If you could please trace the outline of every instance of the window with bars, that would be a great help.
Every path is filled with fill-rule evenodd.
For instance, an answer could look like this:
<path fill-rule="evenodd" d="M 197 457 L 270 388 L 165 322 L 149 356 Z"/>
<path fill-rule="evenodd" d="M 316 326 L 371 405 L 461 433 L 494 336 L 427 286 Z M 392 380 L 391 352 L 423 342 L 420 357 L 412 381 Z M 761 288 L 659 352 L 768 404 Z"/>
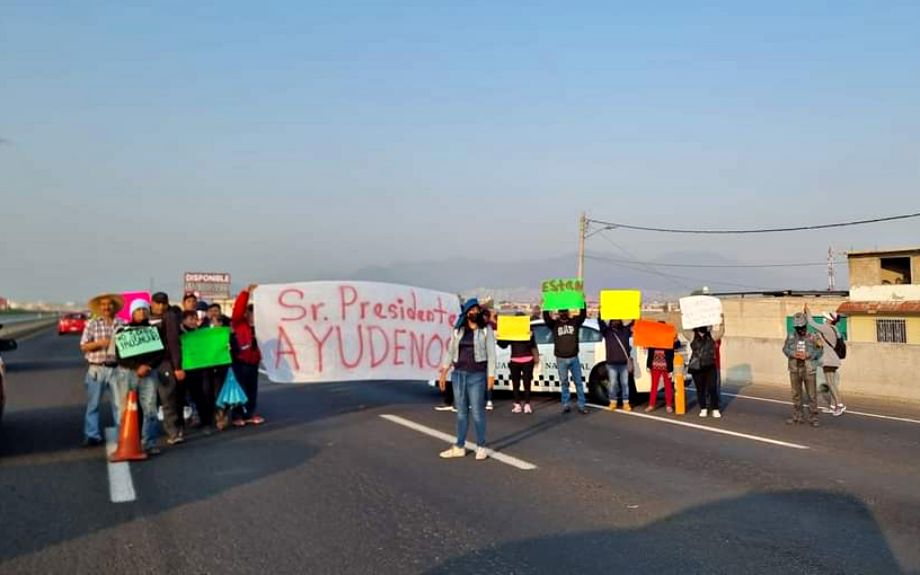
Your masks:
<path fill-rule="evenodd" d="M 885 343 L 906 343 L 907 339 L 906 320 L 900 319 L 876 319 L 877 337 L 877 341 Z"/>

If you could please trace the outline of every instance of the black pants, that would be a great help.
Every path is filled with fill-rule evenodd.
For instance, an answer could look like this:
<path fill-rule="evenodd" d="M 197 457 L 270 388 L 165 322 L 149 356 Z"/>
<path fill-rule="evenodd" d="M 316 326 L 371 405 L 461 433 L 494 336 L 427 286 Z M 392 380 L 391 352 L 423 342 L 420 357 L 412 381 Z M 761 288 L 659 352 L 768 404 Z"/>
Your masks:
<path fill-rule="evenodd" d="M 697 398 L 700 409 L 716 410 L 720 410 L 720 398 L 717 389 L 717 385 L 716 372 L 714 367 L 692 371 L 692 373 L 697 391 Z"/>
<path fill-rule="evenodd" d="M 192 401 L 195 405 L 201 426 L 209 426 L 214 424 L 215 403 L 217 395 L 218 381 L 214 374 L 215 368 L 207 368 L 199 370 L 187 372 L 185 383 Z M 227 368 L 223 368 L 224 374 Z"/>
<path fill-rule="evenodd" d="M 184 388 L 176 379 L 174 371 L 170 362 L 164 362 L 157 368 L 158 382 L 158 393 L 164 416 L 163 425 L 168 438 L 172 439 L 182 434 L 184 430 L 183 408 L 184 404 L 183 398 Z"/>
<path fill-rule="evenodd" d="M 243 409 L 238 409 L 234 410 L 234 417 L 239 418 L 251 418 L 255 416 L 257 405 L 259 366 L 240 362 L 235 362 L 232 367 L 236 378 L 245 393 L 247 397 L 247 402 Z"/>
<path fill-rule="evenodd" d="M 526 363 L 519 363 L 511 361 L 509 363 L 510 377 L 512 382 L 513 394 L 513 401 L 520 404 L 520 388 L 523 379 L 524 394 L 523 395 L 525 403 L 530 403 L 530 399 L 534 367 L 534 361 L 530 361 Z"/>

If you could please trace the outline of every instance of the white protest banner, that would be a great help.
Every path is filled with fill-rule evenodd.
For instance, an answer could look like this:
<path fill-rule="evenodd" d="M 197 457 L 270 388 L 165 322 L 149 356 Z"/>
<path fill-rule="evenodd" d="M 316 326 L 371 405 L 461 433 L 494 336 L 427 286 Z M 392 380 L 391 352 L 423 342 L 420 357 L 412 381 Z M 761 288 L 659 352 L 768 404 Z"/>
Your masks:
<path fill-rule="evenodd" d="M 256 334 L 269 377 L 273 382 L 286 383 L 327 382 L 357 380 L 431 380 L 437 377 L 438 369 L 445 358 L 453 327 L 460 311 L 457 295 L 394 284 L 345 281 L 258 285 L 253 298 Z"/>
<path fill-rule="evenodd" d="M 688 297 L 680 298 L 679 303 L 682 316 L 682 327 L 686 330 L 694 329 L 698 327 L 718 325 L 722 323 L 722 303 L 718 298 L 710 296 L 690 296 Z"/>

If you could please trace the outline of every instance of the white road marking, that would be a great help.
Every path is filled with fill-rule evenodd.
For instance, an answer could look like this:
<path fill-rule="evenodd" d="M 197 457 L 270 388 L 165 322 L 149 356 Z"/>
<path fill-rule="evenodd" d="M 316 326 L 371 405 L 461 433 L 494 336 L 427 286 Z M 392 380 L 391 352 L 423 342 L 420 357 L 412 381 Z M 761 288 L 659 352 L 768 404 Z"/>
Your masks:
<path fill-rule="evenodd" d="M 655 420 L 675 425 L 687 427 L 714 433 L 737 437 L 759 442 L 802 450 L 811 449 L 807 446 L 773 439 L 761 436 L 736 432 L 719 428 L 701 425 L 678 420 L 650 415 L 633 411 L 629 412 L 618 410 L 614 413 Z M 593 404 L 588 404 L 589 407 L 607 411 L 609 407 Z"/>
<path fill-rule="evenodd" d="M 456 437 L 401 417 L 395 415 L 383 414 L 380 417 L 394 423 L 444 441 L 454 445 Z M 538 469 L 536 465 L 491 449 L 486 448 L 486 451 L 490 458 L 521 470 L 531 470 Z M 471 442 L 465 442 L 465 448 L 471 451 L 475 451 L 478 446 Z"/>
<path fill-rule="evenodd" d="M 920 424 L 920 420 L 902 417 L 884 415 L 864 412 L 851 410 L 847 408 L 846 414 L 901 422 L 916 424 Z M 791 401 L 773 399 L 739 394 L 735 394 L 723 391 L 722 395 L 745 399 L 787 405 L 792 405 Z M 695 393 L 696 390 L 688 389 L 689 392 Z"/>
<path fill-rule="evenodd" d="M 128 462 L 118 462 L 116 463 L 110 462 L 107 457 L 107 465 L 110 491 L 110 498 L 113 503 L 119 503 L 130 502 L 136 500 L 136 495 L 130 470 L 130 466 Z M 116 451 L 118 440 L 116 427 L 110 427 L 105 429 L 106 444 L 106 450 L 107 456 L 110 455 Z"/>

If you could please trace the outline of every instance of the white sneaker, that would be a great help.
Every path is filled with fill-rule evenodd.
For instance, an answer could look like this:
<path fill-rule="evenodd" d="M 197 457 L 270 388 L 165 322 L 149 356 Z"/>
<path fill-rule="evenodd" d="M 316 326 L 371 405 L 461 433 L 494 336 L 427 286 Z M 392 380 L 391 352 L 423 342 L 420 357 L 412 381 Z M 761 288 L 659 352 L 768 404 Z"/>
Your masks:
<path fill-rule="evenodd" d="M 466 452 L 465 448 L 459 447 L 454 445 L 448 449 L 444 451 L 439 454 L 441 458 L 447 459 L 454 458 L 461 458 L 465 456 Z"/>
<path fill-rule="evenodd" d="M 486 402 L 486 404 L 485 409 L 490 411 L 494 409 L 493 402 L 490 400 Z"/>
<path fill-rule="evenodd" d="M 833 414 L 833 416 L 838 417 L 842 415 L 846 412 L 847 408 L 844 404 L 839 404 L 835 410 Z"/>
<path fill-rule="evenodd" d="M 512 413 L 517 414 L 522 413 L 522 407 L 520 403 L 515 403 L 512 409 Z"/>
<path fill-rule="evenodd" d="M 721 410 L 714 410 L 712 413 L 712 417 L 718 419 L 722 417 L 720 411 Z"/>
<path fill-rule="evenodd" d="M 708 410 L 706 409 L 701 409 L 699 413 L 699 417 L 703 417 L 704 418 L 708 416 Z"/>
<path fill-rule="evenodd" d="M 481 447 L 478 447 L 476 451 L 475 459 L 478 461 L 482 461 L 487 459 L 488 455 L 485 448 Z"/>

